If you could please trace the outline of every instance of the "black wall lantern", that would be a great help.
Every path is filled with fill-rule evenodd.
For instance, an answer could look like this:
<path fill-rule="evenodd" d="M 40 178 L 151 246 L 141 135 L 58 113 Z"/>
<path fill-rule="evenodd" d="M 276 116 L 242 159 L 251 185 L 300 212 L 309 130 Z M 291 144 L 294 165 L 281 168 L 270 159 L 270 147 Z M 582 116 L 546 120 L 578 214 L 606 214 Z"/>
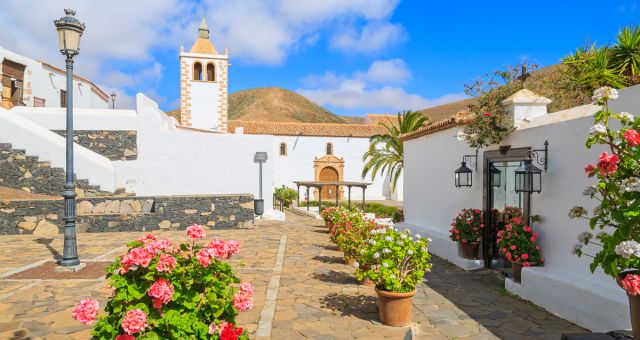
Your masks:
<path fill-rule="evenodd" d="M 459 188 L 460 187 L 471 187 L 472 185 L 473 170 L 467 166 L 467 162 L 472 169 L 477 169 L 477 161 L 478 151 L 476 148 L 476 155 L 464 155 L 460 167 L 454 171 L 455 181 L 455 186 Z"/>
<path fill-rule="evenodd" d="M 496 167 L 492 164 L 491 164 L 489 169 L 490 173 L 491 185 L 494 187 L 500 187 L 501 185 L 501 178 L 502 172 Z"/>
<path fill-rule="evenodd" d="M 544 149 L 538 149 L 530 150 L 528 153 L 529 158 L 525 160 L 522 166 L 515 170 L 515 192 L 534 193 L 532 192 L 540 193 L 542 189 L 541 178 L 542 174 L 542 170 L 533 164 L 532 161 L 535 160 L 540 165 L 544 167 L 545 173 L 547 169 L 548 141 L 545 141 L 544 145 Z M 544 156 L 539 155 L 544 151 Z"/>

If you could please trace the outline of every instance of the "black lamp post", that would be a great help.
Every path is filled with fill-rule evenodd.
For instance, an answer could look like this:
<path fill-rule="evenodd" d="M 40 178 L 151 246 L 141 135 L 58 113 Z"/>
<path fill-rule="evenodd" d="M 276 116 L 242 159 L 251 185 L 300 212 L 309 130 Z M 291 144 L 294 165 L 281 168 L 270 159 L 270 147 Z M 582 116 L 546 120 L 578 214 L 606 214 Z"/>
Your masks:
<path fill-rule="evenodd" d="M 66 176 L 63 195 L 64 199 L 64 244 L 63 255 L 60 265 L 65 266 L 75 266 L 80 264 L 77 253 L 76 234 L 76 218 L 75 199 L 76 195 L 74 179 L 73 156 L 73 57 L 79 53 L 79 47 L 80 39 L 85 28 L 85 24 L 81 23 L 74 17 L 76 11 L 68 9 L 64 9 L 66 16 L 54 21 L 58 33 L 60 49 L 61 53 L 66 56 L 66 157 Z"/>
<path fill-rule="evenodd" d="M 491 164 L 489 169 L 490 173 L 491 185 L 494 187 L 500 187 L 501 185 L 501 170 L 500 170 L 492 164 Z"/>
<path fill-rule="evenodd" d="M 113 93 L 109 96 L 111 96 L 112 104 L 112 109 L 115 109 L 115 102 L 116 96 L 117 96 L 115 92 L 111 92 Z"/>

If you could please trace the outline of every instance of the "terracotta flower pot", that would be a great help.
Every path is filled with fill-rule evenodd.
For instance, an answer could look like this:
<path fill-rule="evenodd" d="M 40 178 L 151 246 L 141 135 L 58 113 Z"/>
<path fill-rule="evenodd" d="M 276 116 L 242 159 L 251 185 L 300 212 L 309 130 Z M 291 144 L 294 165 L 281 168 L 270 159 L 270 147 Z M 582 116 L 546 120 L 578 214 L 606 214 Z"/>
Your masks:
<path fill-rule="evenodd" d="M 335 229 L 335 225 L 331 221 L 327 221 L 326 224 L 326 225 L 328 229 L 330 234 L 334 234 L 333 233 Z"/>
<path fill-rule="evenodd" d="M 355 262 L 356 262 L 354 258 L 349 257 L 348 258 L 346 254 L 344 254 L 345 263 L 348 265 L 352 266 Z"/>
<path fill-rule="evenodd" d="M 338 251 L 342 251 L 341 247 L 336 245 L 336 250 Z"/>
<path fill-rule="evenodd" d="M 380 290 L 375 289 L 379 299 L 379 313 L 381 321 L 386 325 L 399 327 L 402 326 L 407 326 L 411 323 L 412 305 L 412 300 L 416 292 L 415 288 L 413 291 L 405 293 L 397 293 Z"/>
<path fill-rule="evenodd" d="M 640 295 L 635 295 L 635 296 L 627 294 L 629 301 L 630 315 L 631 319 L 633 339 L 640 339 Z M 635 272 L 623 272 L 616 277 L 616 281 L 621 288 L 622 288 L 621 282 L 626 274 L 631 273 L 638 274 Z"/>
<path fill-rule="evenodd" d="M 514 282 L 519 283 L 521 282 L 521 273 L 523 266 L 524 265 L 520 262 L 511 262 L 512 266 L 512 278 Z"/>
<path fill-rule="evenodd" d="M 370 287 L 374 287 L 375 285 L 375 283 L 371 280 L 369 278 L 365 278 L 361 280 L 360 279 L 359 283 L 364 286 Z"/>
<path fill-rule="evenodd" d="M 462 249 L 463 257 L 467 259 L 476 259 L 478 258 L 479 250 L 479 242 L 469 242 L 465 243 L 459 242 L 461 249 Z"/>

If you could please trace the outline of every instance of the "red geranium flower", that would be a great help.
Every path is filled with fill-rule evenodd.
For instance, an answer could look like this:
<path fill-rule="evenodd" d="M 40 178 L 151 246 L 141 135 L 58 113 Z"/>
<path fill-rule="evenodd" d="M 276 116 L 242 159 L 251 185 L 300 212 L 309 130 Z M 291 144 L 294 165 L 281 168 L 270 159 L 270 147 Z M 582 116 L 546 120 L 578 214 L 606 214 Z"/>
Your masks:
<path fill-rule="evenodd" d="M 626 140 L 629 146 L 634 147 L 638 145 L 640 145 L 640 134 L 635 130 L 631 129 L 624 132 L 624 137 Z"/>
<path fill-rule="evenodd" d="M 619 157 L 615 154 L 610 155 L 609 156 L 607 152 L 603 152 L 603 153 L 598 161 L 597 166 L 600 171 L 600 175 L 604 176 L 608 175 L 616 171 L 618 167 L 617 165 L 620 161 Z"/>

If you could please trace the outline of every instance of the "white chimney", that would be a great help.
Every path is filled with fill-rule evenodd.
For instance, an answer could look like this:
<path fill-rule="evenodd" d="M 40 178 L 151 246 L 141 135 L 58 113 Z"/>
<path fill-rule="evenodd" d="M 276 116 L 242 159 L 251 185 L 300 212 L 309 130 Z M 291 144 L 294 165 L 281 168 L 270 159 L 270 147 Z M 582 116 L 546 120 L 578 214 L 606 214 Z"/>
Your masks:
<path fill-rule="evenodd" d="M 515 127 L 519 127 L 525 122 L 537 117 L 547 115 L 547 105 L 552 102 L 550 99 L 540 96 L 531 91 L 526 89 L 522 89 L 501 102 L 511 119 Z"/>
<path fill-rule="evenodd" d="M 240 135 L 244 134 L 244 128 L 241 126 L 237 126 L 235 129 L 235 130 L 234 134 L 238 134 Z"/>

